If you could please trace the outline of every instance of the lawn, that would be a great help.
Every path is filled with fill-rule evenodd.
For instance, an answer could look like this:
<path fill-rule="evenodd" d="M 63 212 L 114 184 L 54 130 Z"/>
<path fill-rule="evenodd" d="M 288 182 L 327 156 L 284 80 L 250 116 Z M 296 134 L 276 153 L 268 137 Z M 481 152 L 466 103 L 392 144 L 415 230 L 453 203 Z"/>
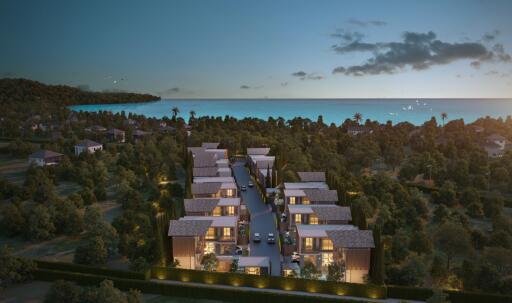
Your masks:
<path fill-rule="evenodd" d="M 22 185 L 25 179 L 25 174 L 27 169 L 29 165 L 27 159 L 14 158 L 14 157 L 2 154 L 0 154 L 0 176 L 17 185 Z"/>

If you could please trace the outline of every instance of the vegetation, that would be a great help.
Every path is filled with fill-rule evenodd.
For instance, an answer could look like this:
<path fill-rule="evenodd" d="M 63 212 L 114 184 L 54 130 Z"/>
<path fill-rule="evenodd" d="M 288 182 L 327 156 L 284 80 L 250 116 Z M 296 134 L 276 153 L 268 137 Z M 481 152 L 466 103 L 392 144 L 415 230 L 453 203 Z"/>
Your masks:
<path fill-rule="evenodd" d="M 33 272 L 36 267 L 34 263 L 26 259 L 14 256 L 12 250 L 5 246 L 0 246 L 0 289 L 4 288 L 12 284 L 22 283 L 31 280 L 33 276 Z"/>
<path fill-rule="evenodd" d="M 72 282 L 60 280 L 54 282 L 45 299 L 44 302 L 49 303 L 65 302 L 74 303 L 85 303 L 89 302 L 110 303 L 133 303 L 144 302 L 140 291 L 135 290 L 131 290 L 126 293 L 121 292 L 120 290 L 114 287 L 112 281 L 106 280 L 100 283 L 99 287 L 81 287 Z"/>

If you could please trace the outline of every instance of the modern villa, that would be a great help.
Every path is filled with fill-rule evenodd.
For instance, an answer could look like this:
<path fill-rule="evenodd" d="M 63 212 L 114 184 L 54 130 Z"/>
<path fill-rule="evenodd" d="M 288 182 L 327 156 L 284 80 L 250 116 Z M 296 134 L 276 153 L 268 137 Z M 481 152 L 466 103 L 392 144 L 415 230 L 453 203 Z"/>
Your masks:
<path fill-rule="evenodd" d="M 336 205 L 288 205 L 287 209 L 288 225 L 288 229 L 294 230 L 296 225 L 301 224 L 333 225 L 338 224 L 348 224 L 351 220 L 351 214 L 350 207 L 343 207 Z"/>
<path fill-rule="evenodd" d="M 267 183 L 265 182 L 267 175 L 270 177 L 270 181 L 272 181 L 273 172 L 273 168 L 275 160 L 275 156 L 268 156 L 269 151 L 270 153 L 270 148 L 247 148 L 247 160 L 250 169 L 254 174 L 258 182 L 263 186 Z"/>
<path fill-rule="evenodd" d="M 187 216 L 239 216 L 240 212 L 240 198 L 204 198 L 200 199 L 184 199 L 185 212 Z"/>
<path fill-rule="evenodd" d="M 364 277 L 369 273 L 370 263 L 371 249 L 375 247 L 372 232 L 368 230 L 360 230 L 356 227 L 352 225 L 313 225 L 297 224 L 296 243 L 297 252 L 300 256 L 300 263 L 301 267 L 308 262 L 312 263 L 324 274 L 326 274 L 328 265 L 334 262 L 344 264 L 345 270 L 345 281 L 355 283 L 364 283 Z"/>

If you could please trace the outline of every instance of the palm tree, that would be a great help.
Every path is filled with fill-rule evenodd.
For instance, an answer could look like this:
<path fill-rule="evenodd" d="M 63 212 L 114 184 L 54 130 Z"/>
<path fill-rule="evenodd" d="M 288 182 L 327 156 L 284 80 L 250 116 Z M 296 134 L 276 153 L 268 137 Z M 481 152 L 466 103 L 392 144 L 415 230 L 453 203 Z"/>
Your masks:
<path fill-rule="evenodd" d="M 172 111 L 173 115 L 174 120 L 177 116 L 179 112 L 180 112 L 178 107 L 173 107 L 171 111 Z"/>
<path fill-rule="evenodd" d="M 361 123 L 359 122 L 362 121 L 362 114 L 357 112 L 354 115 L 354 119 L 357 124 Z"/>
<path fill-rule="evenodd" d="M 193 119 L 195 118 L 196 112 L 193 110 L 192 110 L 188 113 L 190 114 L 190 118 Z"/>
<path fill-rule="evenodd" d="M 445 118 L 446 120 L 448 116 L 446 112 L 442 112 L 441 114 L 441 118 L 443 122 L 443 128 L 445 124 Z"/>

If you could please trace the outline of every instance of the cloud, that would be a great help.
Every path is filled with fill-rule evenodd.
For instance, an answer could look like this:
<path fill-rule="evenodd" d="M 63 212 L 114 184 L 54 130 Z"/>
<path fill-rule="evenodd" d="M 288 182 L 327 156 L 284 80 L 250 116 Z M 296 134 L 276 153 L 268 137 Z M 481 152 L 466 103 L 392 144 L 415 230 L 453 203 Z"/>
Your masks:
<path fill-rule="evenodd" d="M 356 31 L 350 31 L 343 29 L 337 29 L 335 33 L 331 34 L 331 36 L 336 38 L 340 38 L 346 41 L 346 42 L 357 41 L 361 40 L 364 36 L 365 35 L 361 33 Z"/>
<path fill-rule="evenodd" d="M 495 30 L 492 32 L 485 33 L 482 37 L 482 40 L 486 42 L 491 42 L 495 40 L 496 38 L 500 33 L 500 31 L 499 30 Z"/>
<path fill-rule="evenodd" d="M 176 94 L 181 92 L 182 90 L 181 88 L 177 87 L 173 87 L 168 89 L 167 89 L 162 92 L 161 93 L 161 94 L 166 95 Z"/>
<path fill-rule="evenodd" d="M 248 90 L 246 89 L 260 89 L 264 87 L 263 85 L 256 86 L 242 85 L 241 84 L 240 89 Z"/>
<path fill-rule="evenodd" d="M 374 26 L 382 26 L 387 25 L 387 22 L 379 20 L 362 20 L 353 18 L 349 20 L 348 23 L 361 27 Z"/>
<path fill-rule="evenodd" d="M 292 73 L 292 76 L 300 78 L 300 80 L 320 80 L 324 78 L 325 77 L 317 73 L 307 73 L 301 70 L 301 71 L 296 72 Z"/>
<path fill-rule="evenodd" d="M 409 32 L 405 32 L 402 36 L 402 40 L 397 42 L 389 42 L 367 43 L 358 41 L 332 46 L 333 50 L 338 54 L 342 54 L 354 52 L 371 52 L 372 56 L 364 63 L 360 65 L 344 66 L 337 67 L 332 70 L 333 74 L 341 73 L 346 75 L 355 76 L 386 74 L 394 74 L 409 66 L 414 70 L 425 70 L 437 65 L 444 65 L 459 60 L 467 59 L 472 60 L 471 65 L 478 69 L 483 62 L 511 62 L 511 56 L 504 49 L 503 45 L 498 43 L 491 48 L 479 42 L 465 42 L 461 43 L 455 42 L 452 43 L 439 40 L 434 32 L 430 31 L 425 33 Z"/>
<path fill-rule="evenodd" d="M 281 87 L 285 87 L 288 86 L 288 82 L 283 82 L 279 85 L 281 85 Z"/>

